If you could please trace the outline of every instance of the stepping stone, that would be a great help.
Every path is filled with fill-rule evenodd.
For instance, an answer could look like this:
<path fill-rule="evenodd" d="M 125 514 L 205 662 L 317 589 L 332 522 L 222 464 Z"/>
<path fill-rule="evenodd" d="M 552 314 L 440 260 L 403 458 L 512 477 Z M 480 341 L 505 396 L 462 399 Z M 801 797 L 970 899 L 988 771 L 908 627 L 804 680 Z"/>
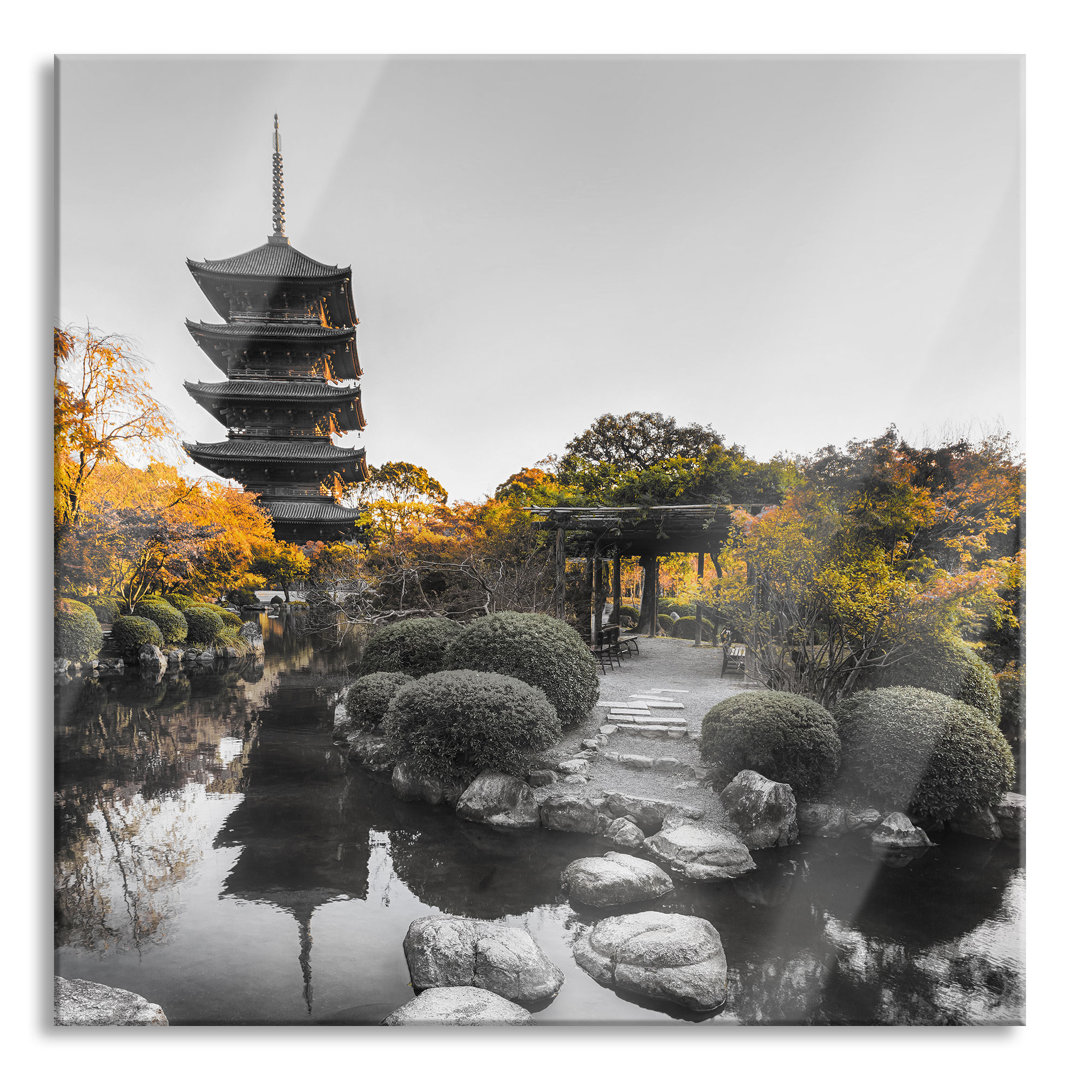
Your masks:
<path fill-rule="evenodd" d="M 686 736 L 686 729 L 655 725 L 643 725 L 619 724 L 620 730 L 626 733 L 640 734 L 646 737 L 662 737 L 669 736 L 673 738 L 680 738 Z"/>
<path fill-rule="evenodd" d="M 636 716 L 642 716 L 647 717 L 651 715 L 649 709 L 614 709 L 609 711 L 609 717 Z"/>
<path fill-rule="evenodd" d="M 630 701 L 641 700 L 653 702 L 675 701 L 671 698 L 661 697 L 650 694 L 639 694 L 635 695 L 630 695 Z"/>
<path fill-rule="evenodd" d="M 658 693 L 688 693 L 691 692 L 687 689 L 661 688 L 650 688 L 651 692 Z"/>
<path fill-rule="evenodd" d="M 604 708 L 623 708 L 628 707 L 628 702 L 612 701 L 598 701 L 596 706 Z"/>
<path fill-rule="evenodd" d="M 608 736 L 615 734 L 618 729 L 616 724 L 604 724 L 599 729 L 599 735 Z"/>
<path fill-rule="evenodd" d="M 650 717 L 632 717 L 620 718 L 620 722 L 624 723 L 645 724 L 654 726 L 660 724 L 670 726 L 686 727 L 687 721 L 681 718 L 660 718 L 648 716 Z"/>
<path fill-rule="evenodd" d="M 666 702 L 652 701 L 648 703 L 650 709 L 672 710 L 683 710 L 685 707 L 681 702 Z"/>

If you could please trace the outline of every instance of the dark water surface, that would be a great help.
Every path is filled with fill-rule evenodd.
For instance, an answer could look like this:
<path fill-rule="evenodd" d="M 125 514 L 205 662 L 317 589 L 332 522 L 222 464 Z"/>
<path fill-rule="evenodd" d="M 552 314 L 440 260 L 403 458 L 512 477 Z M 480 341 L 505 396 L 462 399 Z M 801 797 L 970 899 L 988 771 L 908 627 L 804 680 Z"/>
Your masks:
<path fill-rule="evenodd" d="M 162 1005 L 172 1024 L 373 1024 L 413 996 L 401 943 L 412 919 L 438 911 L 525 926 L 567 976 L 562 990 L 536 1022 L 915 1024 L 993 1024 L 1022 1022 L 1024 1005 L 1024 875 L 1017 846 L 952 836 L 908 865 L 888 865 L 868 855 L 865 843 L 815 840 L 783 851 L 754 853 L 760 869 L 737 882 L 682 886 L 655 907 L 707 918 L 721 933 L 729 965 L 729 1003 L 718 1014 L 704 1017 L 616 996 L 579 971 L 570 953 L 575 931 L 603 915 L 576 911 L 559 896 L 559 874 L 570 860 L 607 849 L 602 839 L 545 832 L 509 836 L 459 821 L 448 809 L 401 803 L 385 782 L 349 765 L 330 742 L 334 693 L 346 680 L 354 651 L 344 646 L 321 651 L 274 620 L 267 622 L 267 661 L 256 669 L 185 673 L 154 684 L 136 677 L 73 681 L 56 688 L 56 973 L 124 987 Z"/>

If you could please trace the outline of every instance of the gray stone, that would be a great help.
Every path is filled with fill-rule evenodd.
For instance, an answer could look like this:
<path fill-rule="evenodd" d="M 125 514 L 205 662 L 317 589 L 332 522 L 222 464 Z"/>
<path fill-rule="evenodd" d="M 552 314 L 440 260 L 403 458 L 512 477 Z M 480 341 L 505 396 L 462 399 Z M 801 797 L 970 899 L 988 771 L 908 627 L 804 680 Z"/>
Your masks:
<path fill-rule="evenodd" d="M 190 648 L 184 651 L 183 658 L 184 662 L 195 662 L 200 657 L 200 651 L 194 648 Z"/>
<path fill-rule="evenodd" d="M 392 775 L 392 785 L 395 795 L 403 801 L 416 802 L 425 802 L 431 805 L 437 805 L 447 800 L 442 783 L 420 774 L 413 765 L 403 762 L 395 764 Z"/>
<path fill-rule="evenodd" d="M 618 730 L 618 726 L 614 724 L 607 724 L 600 726 L 599 733 L 604 736 L 610 736 L 616 734 Z"/>
<path fill-rule="evenodd" d="M 963 814 L 956 814 L 951 818 L 949 823 L 952 830 L 964 834 L 986 839 L 997 840 L 1002 838 L 1003 832 L 993 812 L 986 807 Z"/>
<path fill-rule="evenodd" d="M 797 821 L 801 832 L 808 836 L 833 837 L 844 835 L 849 831 L 847 813 L 843 807 L 825 803 L 800 803 L 797 808 Z"/>
<path fill-rule="evenodd" d="M 456 813 L 466 820 L 508 828 L 536 827 L 540 822 L 539 809 L 530 786 L 518 778 L 495 772 L 486 772 L 479 775 L 466 789 L 457 802 Z"/>
<path fill-rule="evenodd" d="M 599 811 L 583 795 L 567 794 L 555 794 L 543 802 L 540 807 L 540 819 L 543 826 L 551 830 L 594 835 L 599 834 L 603 831 L 599 822 Z"/>
<path fill-rule="evenodd" d="M 215 651 L 209 648 L 197 654 L 196 658 L 198 662 L 207 663 L 212 663 L 215 659 Z"/>
<path fill-rule="evenodd" d="M 262 655 L 265 651 L 265 646 L 260 625 L 257 622 L 249 621 L 242 624 L 239 630 L 239 634 L 254 653 Z"/>
<path fill-rule="evenodd" d="M 150 643 L 144 643 L 138 649 L 138 663 L 141 671 L 159 672 L 164 670 L 167 666 L 166 658 L 160 648 Z"/>
<path fill-rule="evenodd" d="M 582 749 L 587 750 L 599 750 L 600 744 L 596 738 L 582 740 L 581 745 Z"/>
<path fill-rule="evenodd" d="M 653 768 L 653 759 L 647 756 L 628 754 L 620 754 L 616 756 L 618 762 L 628 768 L 639 770 L 647 770 Z"/>
<path fill-rule="evenodd" d="M 562 777 L 561 782 L 563 784 L 571 786 L 577 786 L 584 785 L 588 782 L 587 777 L 581 774 L 570 774 Z"/>
<path fill-rule="evenodd" d="M 933 846 L 924 830 L 913 825 L 909 818 L 904 813 L 894 812 L 884 818 L 871 835 L 871 841 L 874 846 L 890 850 L 927 847 Z"/>
<path fill-rule="evenodd" d="M 645 837 L 641 829 L 628 817 L 620 817 L 612 820 L 610 825 L 605 829 L 604 838 L 619 846 L 632 850 L 637 850 L 643 846 Z"/>
<path fill-rule="evenodd" d="M 528 783 L 533 787 L 541 787 L 553 784 L 559 779 L 559 774 L 550 769 L 532 770 L 528 776 Z"/>
<path fill-rule="evenodd" d="M 381 1023 L 385 1026 L 423 1025 L 466 1026 L 507 1025 L 532 1025 L 532 1014 L 522 1007 L 485 989 L 472 986 L 453 986 L 449 987 L 435 987 L 424 991 L 386 1017 Z"/>
<path fill-rule="evenodd" d="M 669 757 L 661 757 L 653 760 L 652 766 L 657 772 L 665 774 L 672 774 L 682 770 L 682 765 L 677 759 Z"/>
<path fill-rule="evenodd" d="M 882 819 L 882 815 L 878 810 L 871 808 L 864 808 L 845 811 L 845 818 L 847 826 L 850 831 L 862 831 L 874 828 Z"/>
<path fill-rule="evenodd" d="M 605 791 L 605 810 L 614 818 L 629 817 L 647 834 L 654 832 L 661 828 L 666 818 L 674 814 L 695 820 L 705 816 L 702 808 L 691 807 L 660 800 L 626 795 L 620 792 Z"/>
<path fill-rule="evenodd" d="M 350 761 L 369 771 L 383 775 L 391 775 L 396 763 L 388 748 L 385 737 L 371 732 L 355 732 L 347 737 L 347 756 Z"/>
<path fill-rule="evenodd" d="M 172 648 L 166 655 L 167 664 L 170 666 L 176 666 L 180 664 L 183 658 L 183 651 L 178 648 Z"/>
<path fill-rule="evenodd" d="M 731 879 L 755 869 L 756 865 L 747 848 L 737 836 L 727 830 L 709 828 L 690 822 L 668 822 L 657 835 L 646 838 L 644 846 L 662 863 L 691 880 L 704 881 Z"/>
<path fill-rule="evenodd" d="M 604 919 L 584 933 L 573 945 L 574 959 L 594 980 L 613 989 L 673 1003 L 693 1011 L 711 1011 L 723 1005 L 727 995 L 727 964 L 720 936 L 711 924 L 697 917 L 648 911 Z"/>
<path fill-rule="evenodd" d="M 589 764 L 587 760 L 579 758 L 571 758 L 571 759 L 561 762 L 556 766 L 557 771 L 564 774 L 582 773 L 586 772 Z"/>
<path fill-rule="evenodd" d="M 756 771 L 746 769 L 739 772 L 721 792 L 719 797 L 726 823 L 750 850 L 789 845 L 797 842 L 796 802 L 790 785 L 771 781 Z"/>
<path fill-rule="evenodd" d="M 71 666 L 71 662 L 67 659 L 63 658 L 58 658 L 54 660 L 54 674 L 66 674 Z"/>
<path fill-rule="evenodd" d="M 54 1025 L 59 1026 L 168 1026 L 168 1020 L 160 1006 L 133 992 L 85 980 L 68 980 L 61 977 L 54 977 Z"/>
<path fill-rule="evenodd" d="M 474 986 L 488 990 L 520 1005 L 536 1005 L 553 998 L 563 983 L 563 973 L 549 960 L 525 929 L 502 924 L 446 915 L 420 917 L 411 924 L 404 940 L 404 947 L 412 984 L 418 991 L 441 986 Z"/>
<path fill-rule="evenodd" d="M 573 902 L 596 907 L 609 907 L 653 900 L 673 890 L 674 886 L 669 876 L 652 862 L 617 852 L 611 851 L 602 856 L 578 859 L 568 865 L 562 873 L 561 884 Z"/>
<path fill-rule="evenodd" d="M 1024 835 L 1026 820 L 1026 801 L 1025 796 L 1014 792 L 1004 794 L 994 808 L 995 815 L 1004 837 L 1011 840 L 1018 840 Z"/>

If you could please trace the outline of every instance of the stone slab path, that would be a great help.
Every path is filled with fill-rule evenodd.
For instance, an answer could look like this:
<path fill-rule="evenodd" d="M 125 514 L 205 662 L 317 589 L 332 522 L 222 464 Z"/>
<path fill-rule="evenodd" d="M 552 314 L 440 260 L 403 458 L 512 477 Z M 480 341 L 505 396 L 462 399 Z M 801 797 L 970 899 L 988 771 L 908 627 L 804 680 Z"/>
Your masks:
<path fill-rule="evenodd" d="M 547 762 L 565 761 L 580 751 L 582 740 L 595 738 L 602 726 L 615 725 L 616 731 L 607 736 L 608 742 L 588 764 L 585 785 L 578 781 L 564 790 L 595 797 L 610 789 L 641 797 L 662 799 L 705 810 L 704 823 L 719 824 L 717 797 L 703 782 L 704 770 L 699 751 L 701 723 L 706 712 L 726 697 L 754 687 L 739 673 L 720 676 L 722 650 L 677 639 L 640 639 L 640 655 L 623 660 L 622 665 L 600 675 L 600 701 L 587 722 L 565 734 L 561 742 L 543 755 Z"/>

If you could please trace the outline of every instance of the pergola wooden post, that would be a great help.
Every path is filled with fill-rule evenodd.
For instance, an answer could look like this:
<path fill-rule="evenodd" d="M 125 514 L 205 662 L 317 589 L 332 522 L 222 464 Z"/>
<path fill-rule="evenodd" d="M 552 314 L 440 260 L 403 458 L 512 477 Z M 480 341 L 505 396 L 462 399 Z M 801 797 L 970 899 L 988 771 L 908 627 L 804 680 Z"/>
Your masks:
<path fill-rule="evenodd" d="M 566 550 L 565 539 L 565 529 L 560 527 L 556 529 L 555 548 L 555 616 L 562 621 L 565 617 L 566 582 L 565 571 Z"/>
<path fill-rule="evenodd" d="M 703 607 L 699 600 L 696 606 L 695 647 L 700 647 L 702 642 L 703 620 Z M 698 557 L 698 568 L 697 572 L 699 591 L 702 584 L 704 575 L 704 552 L 699 552 Z"/>
<path fill-rule="evenodd" d="M 621 574 L 621 552 L 616 548 L 613 553 L 612 574 L 612 594 L 614 622 L 618 625 L 620 621 L 620 611 L 622 595 Z"/>
<path fill-rule="evenodd" d="M 595 572 L 595 559 L 591 556 L 586 558 L 585 575 L 586 588 L 588 599 L 586 610 L 589 614 L 588 623 L 593 624 L 592 614 L 594 603 L 593 598 L 595 586 L 594 576 Z M 591 644 L 595 646 L 597 641 L 596 625 L 589 625 L 589 639 Z M 580 612 L 580 607 L 576 610 Z"/>
<path fill-rule="evenodd" d="M 653 555 L 651 568 L 653 581 L 652 594 L 652 605 L 650 631 L 649 637 L 655 637 L 658 631 L 658 609 L 659 587 L 659 558 Z"/>
<path fill-rule="evenodd" d="M 603 612 L 606 601 L 606 590 L 604 582 L 604 572 L 603 561 L 598 552 L 594 562 L 593 601 L 592 613 L 593 635 L 593 643 L 598 647 L 602 642 L 602 624 Z"/>

